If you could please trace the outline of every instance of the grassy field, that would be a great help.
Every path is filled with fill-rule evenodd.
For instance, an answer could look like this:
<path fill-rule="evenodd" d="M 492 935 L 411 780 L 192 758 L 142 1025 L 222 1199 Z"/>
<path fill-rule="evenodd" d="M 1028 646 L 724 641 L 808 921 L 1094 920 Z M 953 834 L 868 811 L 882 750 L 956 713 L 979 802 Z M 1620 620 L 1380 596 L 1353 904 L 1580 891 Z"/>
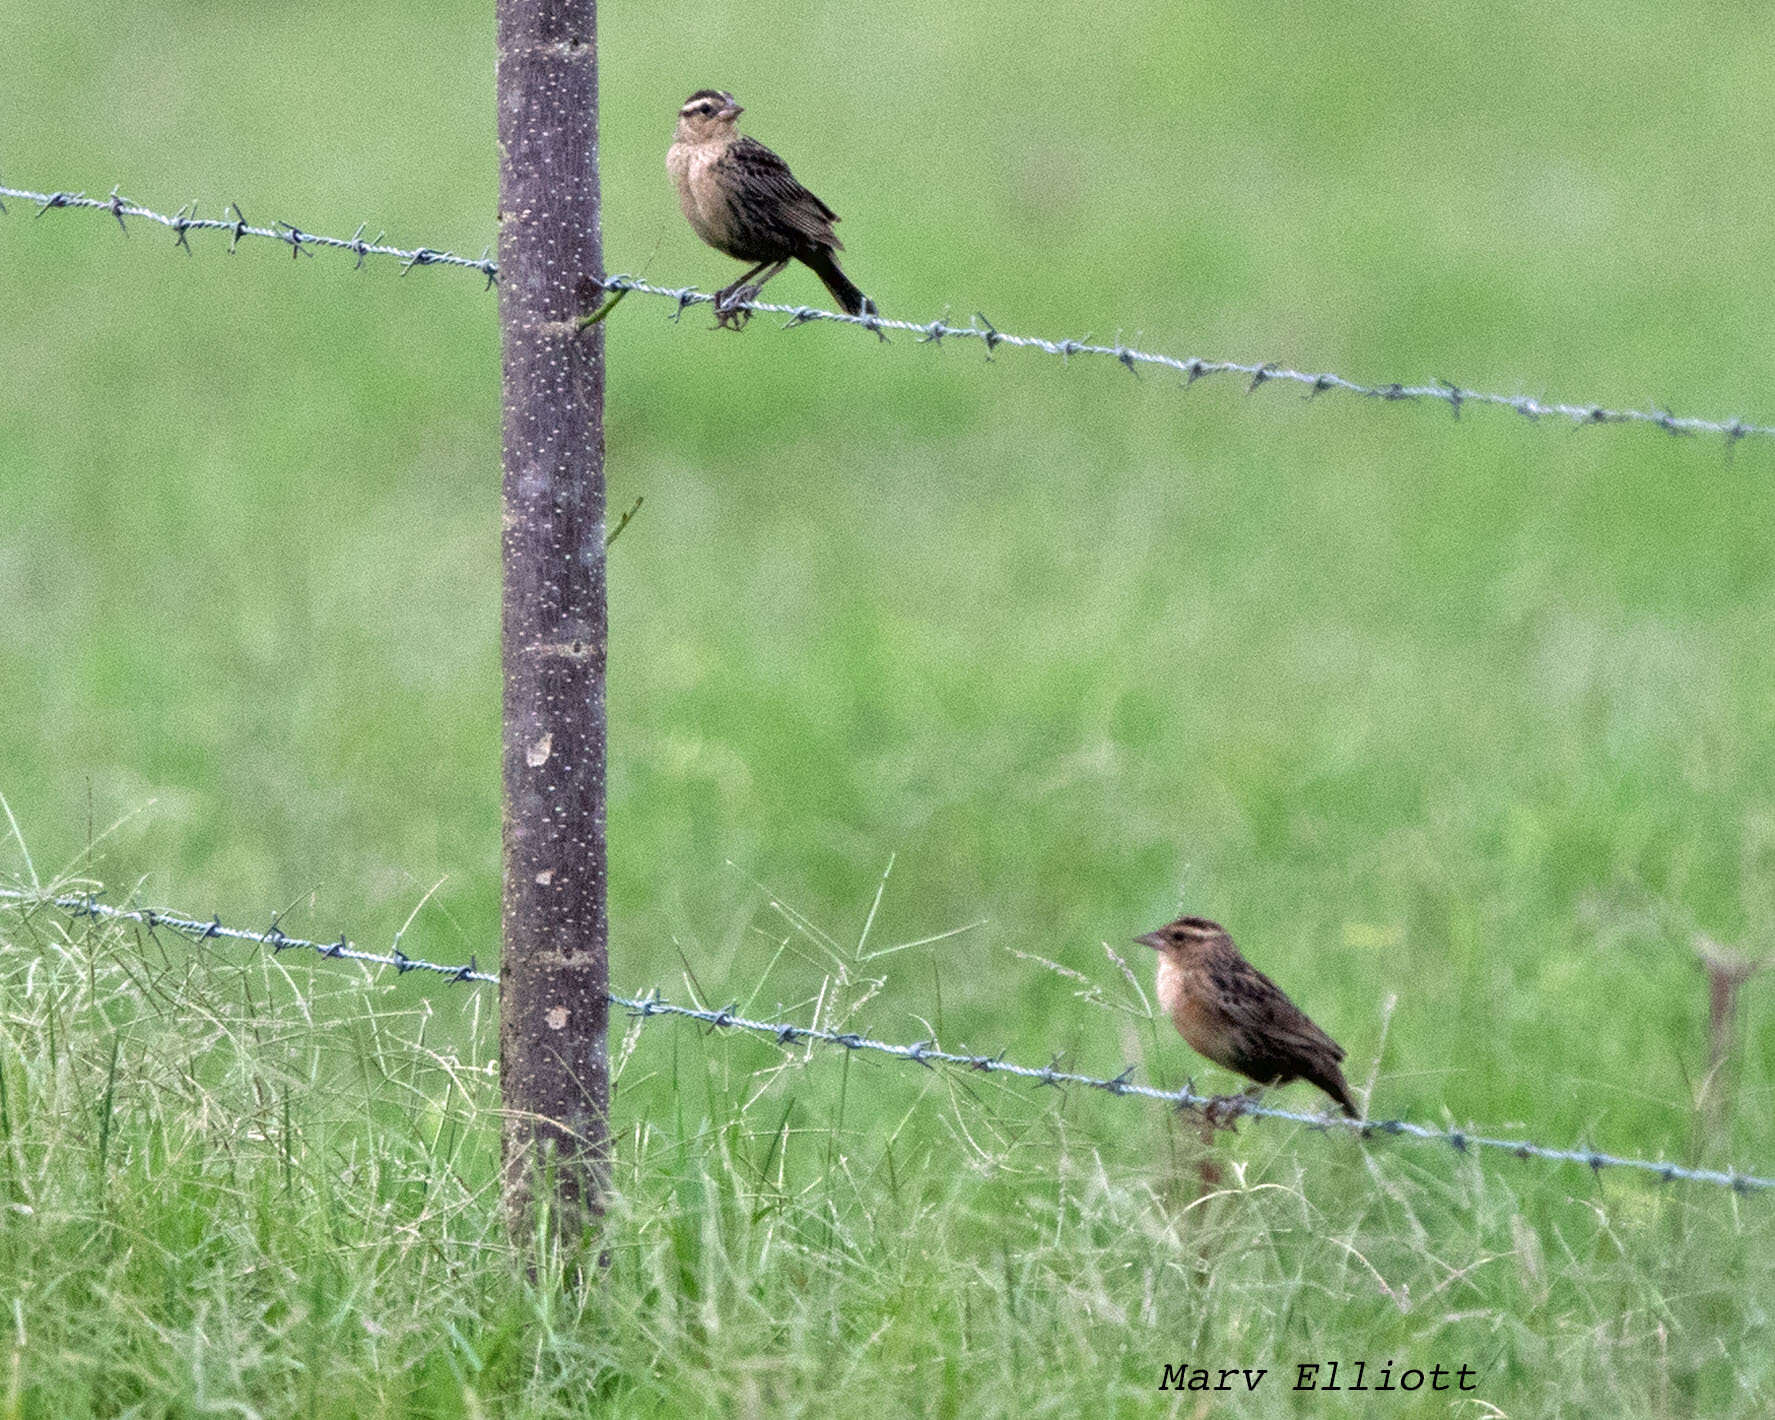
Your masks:
<path fill-rule="evenodd" d="M 1707 1002 L 1692 935 L 1765 952 L 1775 931 L 1775 467 L 1767 447 L 1324 397 L 1126 374 L 1113 365 L 758 322 L 737 338 L 632 296 L 609 319 L 611 507 L 647 502 L 611 554 L 612 981 L 868 1031 L 1221 1089 L 1106 953 L 1185 906 L 1216 917 L 1343 1042 L 1376 1114 L 1775 1172 L 1775 1047 L 1765 982 L 1749 988 L 1718 1129 L 1703 1128 Z M 496 1219 L 492 995 L 0 911 L 0 1416 L 736 1414 L 1371 1414 L 1363 1396 L 1291 1393 L 1295 1365 L 1336 1360 L 1475 1368 L 1475 1392 L 1385 1396 L 1398 1415 L 1763 1415 L 1775 1407 L 1775 1200 L 1262 1124 L 1220 1142 L 1225 1192 L 1198 1202 L 1196 1132 L 1154 1106 L 705 1035 L 665 1020 L 616 1040 L 619 1158 L 605 1284 L 584 1297 L 526 1278 Z M 704 288 L 738 273 L 683 226 L 661 167 L 676 104 L 707 83 L 737 91 L 749 127 L 844 215 L 848 270 L 891 316 L 986 315 L 1004 329 L 1569 399 L 1775 421 L 1775 133 L 1765 119 L 1775 26 L 1757 7 L 1305 6 L 935 6 L 668 4 L 602 17 L 603 166 L 609 266 Z M 386 943 L 435 884 L 403 945 L 440 959 L 491 958 L 499 926 L 497 301 L 472 277 L 194 239 L 189 260 L 162 230 L 12 205 L 0 227 L 0 786 L 20 829 L 0 842 L 4 881 L 85 879 L 227 920 Z M 166 1 L 106 17 L 17 3 L 0 10 L 0 181 L 178 203 L 478 254 L 495 235 L 491 18 L 485 5 L 232 7 Z M 1270 1369 L 1251 1396 L 1160 1394 L 1164 1364 Z M 801 271 L 775 297 L 821 298 Z"/>

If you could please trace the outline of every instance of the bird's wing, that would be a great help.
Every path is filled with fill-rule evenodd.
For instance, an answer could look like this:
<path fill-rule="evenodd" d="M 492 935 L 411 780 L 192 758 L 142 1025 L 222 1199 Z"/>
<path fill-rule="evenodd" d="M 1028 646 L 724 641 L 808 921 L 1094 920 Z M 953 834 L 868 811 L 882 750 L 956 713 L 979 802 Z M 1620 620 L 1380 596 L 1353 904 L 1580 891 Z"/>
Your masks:
<path fill-rule="evenodd" d="M 1307 1067 L 1326 1060 L 1333 1066 L 1344 1059 L 1345 1051 L 1295 1005 L 1268 976 L 1241 959 L 1236 964 L 1217 962 L 1213 968 L 1217 996 L 1232 1025 L 1238 1053 L 1246 1063 L 1238 1066 L 1253 1076 L 1308 1073 Z"/>
<path fill-rule="evenodd" d="M 744 191 L 751 193 L 770 214 L 792 232 L 818 245 L 842 248 L 831 227 L 839 218 L 825 203 L 800 183 L 783 160 L 768 148 L 749 137 L 742 136 L 728 146 L 720 161 L 730 168 Z"/>

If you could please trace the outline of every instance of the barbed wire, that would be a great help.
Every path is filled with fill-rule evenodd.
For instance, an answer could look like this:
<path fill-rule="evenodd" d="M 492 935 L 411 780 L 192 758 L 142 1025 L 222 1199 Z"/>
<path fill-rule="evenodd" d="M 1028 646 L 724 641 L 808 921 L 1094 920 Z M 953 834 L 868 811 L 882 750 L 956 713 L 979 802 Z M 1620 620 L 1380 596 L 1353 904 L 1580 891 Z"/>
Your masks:
<path fill-rule="evenodd" d="M 1008 1075 L 1047 1087 L 1079 1086 L 1121 1097 L 1137 1097 L 1200 1113 L 1220 1124 L 1239 1117 L 1274 1119 L 1319 1130 L 1342 1129 L 1365 1138 L 1402 1137 L 1444 1144 L 1463 1157 L 1476 1150 L 1502 1151 L 1518 1158 L 1584 1165 L 1597 1174 L 1606 1168 L 1649 1173 L 1666 1182 L 1680 1181 L 1727 1187 L 1742 1195 L 1775 1189 L 1775 1177 L 1684 1166 L 1673 1162 L 1615 1155 L 1588 1148 L 1555 1148 L 1525 1140 L 1498 1138 L 1458 1129 L 1439 1129 L 1402 1119 L 1362 1120 L 1269 1107 L 1242 1096 L 1219 1097 L 1200 1094 L 1191 1083 L 1172 1091 L 1134 1082 L 1132 1064 L 1112 1078 L 1060 1069 L 1058 1056 L 1044 1068 L 1007 1061 L 1003 1055 L 942 1050 L 933 1039 L 907 1044 L 879 1041 L 856 1032 L 753 1019 L 738 1014 L 738 1004 L 718 1010 L 672 1003 L 655 990 L 638 999 L 608 992 L 607 1001 L 641 1020 L 670 1016 L 771 1038 L 782 1047 L 811 1041 L 907 1061 L 929 1068 L 941 1063 L 980 1073 Z M 278 927 L 276 915 L 266 931 L 229 928 L 218 920 L 139 906 L 125 908 L 99 902 L 97 893 L 44 895 L 0 887 L 0 898 L 19 902 L 23 909 L 46 904 L 75 917 L 137 922 L 151 929 L 169 928 L 193 940 L 224 939 L 269 946 L 276 955 L 292 948 L 373 966 L 432 973 L 454 984 L 498 984 L 499 974 L 480 970 L 474 954 L 466 965 L 450 965 L 408 956 L 396 943 L 389 953 L 368 952 L 353 947 L 345 936 L 329 943 L 288 936 Z"/>
<path fill-rule="evenodd" d="M 820 321 L 859 327 L 885 340 L 889 331 L 915 335 L 920 343 L 938 343 L 949 337 L 983 342 L 989 356 L 1000 347 L 1035 350 L 1070 361 L 1073 356 L 1111 358 L 1136 375 L 1144 365 L 1181 374 L 1186 388 L 1211 375 L 1236 375 L 1245 381 L 1247 394 L 1272 383 L 1304 387 L 1309 398 L 1337 391 L 1389 403 L 1433 402 L 1448 406 L 1457 421 L 1466 406 L 1498 407 L 1535 421 L 1549 416 L 1579 427 L 1628 423 L 1654 426 L 1673 436 L 1719 435 L 1732 447 L 1747 437 L 1775 437 L 1775 424 L 1676 415 L 1667 409 L 1620 408 L 1482 391 L 1441 379 L 1428 383 L 1366 383 L 1333 373 L 1304 371 L 1275 361 L 1254 362 L 1179 356 L 1077 339 L 1056 340 L 1001 331 L 981 312 L 963 326 L 940 318 L 924 323 L 869 314 L 855 316 L 811 306 L 744 300 L 729 303 L 727 309 L 788 316 L 784 329 Z M 403 274 L 415 266 L 448 266 L 480 273 L 489 288 L 497 282 L 499 268 L 486 249 L 478 260 L 431 247 L 403 248 L 365 239 L 366 223 L 350 238 L 320 235 L 281 220 L 268 227 L 248 224 L 238 203 L 229 203 L 233 218 L 199 218 L 195 201 L 167 215 L 124 198 L 115 186 L 105 199 L 65 190 L 45 192 L 0 185 L 0 212 L 7 197 L 38 205 L 38 215 L 60 208 L 110 213 L 127 233 L 125 218 L 140 218 L 173 230 L 176 245 L 191 251 L 187 238 L 191 231 L 211 230 L 229 233 L 232 252 L 243 238 L 271 239 L 291 249 L 292 259 L 325 247 L 355 254 L 360 270 L 368 256 L 389 256 L 401 262 Z M 630 292 L 673 300 L 673 320 L 692 306 L 714 303 L 716 295 L 693 287 L 663 287 L 624 273 L 606 277 L 602 290 L 614 297 Z M 604 318 L 607 308 L 588 320 Z"/>
<path fill-rule="evenodd" d="M 1652 424 L 1677 437 L 1702 433 L 1723 435 L 1731 445 L 1748 436 L 1775 436 L 1775 425 L 1680 416 L 1663 409 L 1646 410 L 1546 401 L 1523 395 L 1488 393 L 1441 380 L 1431 384 L 1367 384 L 1332 373 L 1303 371 L 1274 362 L 1256 363 L 1177 356 L 1140 350 L 1123 344 L 1106 345 L 1071 339 L 1058 341 L 1000 331 L 980 312 L 965 326 L 939 319 L 924 323 L 865 314 L 853 315 L 807 306 L 745 300 L 722 304 L 724 309 L 788 315 L 785 330 L 809 322 L 826 321 L 855 326 L 882 336 L 887 330 L 916 334 L 920 343 L 936 343 L 948 337 L 980 340 L 990 353 L 1001 346 L 1032 349 L 1067 359 L 1077 356 L 1109 357 L 1137 375 L 1140 366 L 1162 367 L 1184 375 L 1186 388 L 1200 379 L 1217 374 L 1235 374 L 1247 379 L 1247 394 L 1269 383 L 1290 383 L 1306 387 L 1309 399 L 1334 390 L 1388 402 L 1431 401 L 1449 405 L 1456 420 L 1468 404 L 1507 408 L 1533 421 L 1547 415 L 1565 419 L 1577 426 L 1634 423 Z M 673 320 L 692 306 L 715 302 L 715 295 L 692 288 L 667 288 L 620 273 L 606 278 L 603 287 L 606 292 L 634 292 L 673 299 L 677 304 Z"/>
<path fill-rule="evenodd" d="M 497 265 L 486 248 L 478 260 L 431 247 L 403 248 L 383 243 L 384 231 L 371 240 L 364 240 L 367 223 L 361 224 L 350 239 L 317 234 L 280 220 L 268 227 L 249 224 L 237 202 L 222 209 L 234 211 L 233 218 L 199 218 L 195 200 L 182 206 L 173 214 L 161 213 L 124 198 L 115 186 L 104 200 L 69 191 L 40 192 L 0 185 L 0 200 L 8 197 L 38 205 L 38 216 L 55 209 L 80 209 L 111 213 L 125 234 L 129 230 L 124 218 L 139 218 L 173 230 L 176 245 L 191 253 L 188 236 L 192 231 L 220 231 L 229 233 L 231 254 L 245 238 L 271 239 L 290 248 L 292 259 L 305 255 L 312 257 L 314 248 L 338 249 L 357 255 L 356 269 L 361 269 L 369 256 L 392 257 L 401 261 L 403 274 L 415 267 L 439 265 L 475 271 L 483 275 L 489 288 L 497 283 Z"/>
<path fill-rule="evenodd" d="M 247 942 L 270 947 L 275 955 L 289 950 L 310 951 L 327 958 L 393 968 L 400 973 L 418 971 L 440 975 L 455 983 L 498 983 L 498 974 L 480 970 L 474 954 L 466 965 L 450 965 L 410 956 L 400 949 L 398 933 L 389 953 L 357 949 L 343 934 L 334 942 L 322 942 L 286 935 L 279 926 L 279 914 L 274 914 L 267 930 L 255 931 L 225 926 L 217 916 L 207 920 L 176 912 L 141 906 L 125 908 L 99 902 L 97 892 L 46 897 L 14 889 L 0 888 L 0 898 L 31 905 L 46 904 L 76 917 L 135 922 L 152 929 L 167 928 L 197 942 L 213 939 Z"/>

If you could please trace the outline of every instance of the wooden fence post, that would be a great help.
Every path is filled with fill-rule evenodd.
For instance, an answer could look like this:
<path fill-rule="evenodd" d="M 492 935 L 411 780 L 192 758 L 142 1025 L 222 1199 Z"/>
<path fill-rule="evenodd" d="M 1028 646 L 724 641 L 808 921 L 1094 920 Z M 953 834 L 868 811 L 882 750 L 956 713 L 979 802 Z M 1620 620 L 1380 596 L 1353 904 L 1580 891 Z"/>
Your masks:
<path fill-rule="evenodd" d="M 499 265 L 503 356 L 503 715 L 504 856 L 501 1048 L 505 1203 L 515 1237 L 526 1237 L 546 1204 L 553 1234 L 569 1238 L 597 1213 L 606 1164 L 608 1103 L 605 788 L 604 341 L 602 324 L 578 330 L 575 318 L 596 308 L 602 269 L 597 151 L 596 0 L 497 0 L 497 94 L 500 161 Z"/>

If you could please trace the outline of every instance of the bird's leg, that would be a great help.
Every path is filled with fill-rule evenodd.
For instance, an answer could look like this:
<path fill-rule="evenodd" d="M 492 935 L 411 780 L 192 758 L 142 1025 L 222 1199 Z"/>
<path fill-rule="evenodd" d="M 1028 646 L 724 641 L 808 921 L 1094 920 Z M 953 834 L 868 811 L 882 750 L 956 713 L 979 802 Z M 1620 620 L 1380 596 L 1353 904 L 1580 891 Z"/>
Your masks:
<path fill-rule="evenodd" d="M 788 258 L 773 263 L 763 263 L 733 288 L 729 303 L 736 306 L 742 303 L 756 300 L 767 282 L 786 268 L 789 263 Z M 764 273 L 752 284 L 744 284 L 752 276 L 757 274 L 761 269 Z M 735 313 L 749 318 L 750 311 L 739 311 Z"/>
<path fill-rule="evenodd" d="M 714 307 L 718 328 L 741 329 L 749 317 L 750 312 L 734 309 L 734 305 L 746 283 L 755 275 L 771 264 L 768 260 L 758 263 L 737 280 L 714 293 Z"/>
<path fill-rule="evenodd" d="M 756 286 L 748 287 L 747 283 L 760 272 L 773 265 L 769 259 L 758 263 L 736 281 L 716 292 L 714 302 L 717 326 L 721 328 L 741 329 L 750 317 L 750 312 L 737 307 L 740 302 L 753 299 L 765 280 L 782 269 L 786 262 L 776 263 L 775 269 L 767 274 Z"/>

